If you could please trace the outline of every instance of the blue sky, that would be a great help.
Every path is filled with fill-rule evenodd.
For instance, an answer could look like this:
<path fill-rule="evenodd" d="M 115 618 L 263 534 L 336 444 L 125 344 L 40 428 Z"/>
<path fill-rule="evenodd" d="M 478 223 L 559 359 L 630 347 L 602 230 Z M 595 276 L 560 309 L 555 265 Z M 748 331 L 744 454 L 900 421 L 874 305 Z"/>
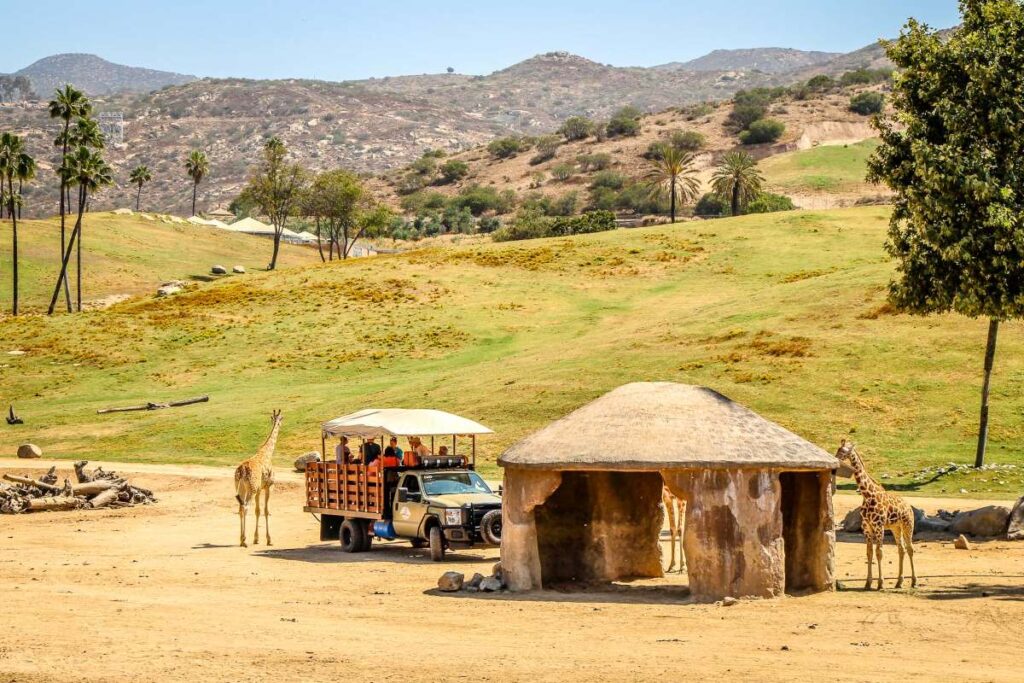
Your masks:
<path fill-rule="evenodd" d="M 46 55 L 63 52 L 91 52 L 115 62 L 206 76 L 267 78 L 298 77 L 334 80 L 443 71 L 449 65 L 461 73 L 486 74 L 541 52 L 567 50 L 607 64 L 645 66 L 690 59 L 716 48 L 791 47 L 811 50 L 850 51 L 882 37 L 894 36 L 910 15 L 937 27 L 953 26 L 958 20 L 956 0 L 736 0 L 729 2 L 699 0 L 508 0 L 504 2 L 461 0 L 292 0 L 284 3 L 267 0 L 104 0 L 100 2 L 3 0 L 4 13 L 16 30 L 6 31 L 0 56 L 0 73 L 17 70 Z M 69 18 L 62 26 L 53 20 L 61 14 Z"/>

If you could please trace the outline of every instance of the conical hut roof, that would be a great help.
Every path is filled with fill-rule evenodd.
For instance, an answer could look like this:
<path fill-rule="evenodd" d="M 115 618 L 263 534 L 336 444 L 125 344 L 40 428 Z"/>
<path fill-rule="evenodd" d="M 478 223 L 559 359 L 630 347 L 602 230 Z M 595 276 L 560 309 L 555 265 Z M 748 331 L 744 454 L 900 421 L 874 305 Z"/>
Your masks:
<path fill-rule="evenodd" d="M 835 469 L 840 465 L 833 456 L 806 440 L 709 388 L 665 382 L 627 384 L 612 391 L 519 441 L 504 452 L 498 461 L 500 465 L 526 468 L 566 470 L 655 470 L 681 468 Z"/>

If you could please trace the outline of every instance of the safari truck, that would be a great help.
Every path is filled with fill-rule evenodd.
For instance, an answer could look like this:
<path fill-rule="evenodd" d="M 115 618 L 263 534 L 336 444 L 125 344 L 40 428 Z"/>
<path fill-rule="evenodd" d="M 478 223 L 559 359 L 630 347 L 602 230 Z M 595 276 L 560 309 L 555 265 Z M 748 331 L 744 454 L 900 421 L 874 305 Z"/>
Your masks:
<path fill-rule="evenodd" d="M 323 423 L 321 433 L 324 462 L 308 464 L 306 471 L 306 511 L 319 516 L 321 540 L 339 540 L 345 553 L 369 551 L 375 538 L 385 540 L 408 539 L 415 548 L 429 547 L 431 560 L 442 561 L 448 548 L 501 544 L 501 499 L 475 471 L 476 436 L 494 432 L 479 423 L 442 411 L 419 409 L 367 409 Z M 392 436 L 405 448 L 402 460 L 384 453 Z M 450 452 L 438 454 L 434 447 L 439 439 L 451 442 Z M 465 449 L 467 436 L 469 452 L 459 452 L 459 437 Z M 377 453 L 381 453 L 367 465 L 364 461 Z"/>

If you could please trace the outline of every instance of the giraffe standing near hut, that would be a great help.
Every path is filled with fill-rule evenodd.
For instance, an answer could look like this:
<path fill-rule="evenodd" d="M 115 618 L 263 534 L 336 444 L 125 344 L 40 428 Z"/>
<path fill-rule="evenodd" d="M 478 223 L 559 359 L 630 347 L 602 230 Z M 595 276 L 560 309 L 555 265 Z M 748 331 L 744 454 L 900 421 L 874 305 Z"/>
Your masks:
<path fill-rule="evenodd" d="M 261 511 L 260 494 L 264 495 L 263 510 L 265 518 L 265 528 L 266 544 L 272 546 L 269 529 L 269 503 L 270 491 L 273 484 L 273 473 L 272 460 L 282 420 L 281 410 L 272 412 L 272 429 L 267 439 L 254 455 L 244 461 L 236 468 L 234 476 L 236 495 L 239 504 L 240 530 L 240 547 L 247 547 L 245 529 L 247 512 L 251 501 L 255 500 L 255 528 L 253 544 L 258 546 L 259 530 L 259 520 Z"/>
<path fill-rule="evenodd" d="M 863 461 L 854 444 L 844 439 L 835 456 L 842 462 L 848 462 L 853 470 L 859 492 L 864 499 L 861 508 L 863 533 L 866 541 L 868 570 L 865 588 L 870 590 L 872 584 L 873 548 L 878 565 L 877 589 L 881 590 L 883 586 L 882 567 L 882 545 L 886 528 L 892 532 L 899 552 L 899 573 L 895 588 L 903 587 L 904 555 L 909 557 L 912 579 L 911 586 L 916 588 L 917 582 L 914 561 L 913 536 L 915 519 L 911 506 L 900 497 L 887 491 L 867 474 Z"/>
<path fill-rule="evenodd" d="M 671 542 L 670 564 L 666 572 L 672 572 L 676 566 L 676 548 L 679 547 L 679 573 L 685 572 L 685 556 L 683 552 L 682 526 L 686 503 L 671 492 L 666 485 L 662 487 L 662 502 L 667 515 Z"/>

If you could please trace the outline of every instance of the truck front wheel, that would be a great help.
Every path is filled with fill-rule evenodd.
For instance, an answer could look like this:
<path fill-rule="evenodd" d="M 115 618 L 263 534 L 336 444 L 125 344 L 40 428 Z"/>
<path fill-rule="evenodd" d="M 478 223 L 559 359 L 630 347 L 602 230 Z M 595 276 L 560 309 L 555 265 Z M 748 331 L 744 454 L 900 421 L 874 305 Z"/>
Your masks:
<path fill-rule="evenodd" d="M 500 510 L 491 510 L 484 515 L 480 524 L 480 530 L 483 540 L 490 545 L 500 545 L 501 541 L 502 523 L 502 514 Z"/>
<path fill-rule="evenodd" d="M 350 553 L 360 552 L 366 549 L 366 531 L 360 520 L 346 519 L 342 524 L 339 533 L 342 551 Z"/>
<path fill-rule="evenodd" d="M 430 528 L 428 535 L 429 539 L 430 556 L 433 561 L 438 562 L 442 561 L 445 555 L 444 540 L 441 528 L 437 525 Z"/>

